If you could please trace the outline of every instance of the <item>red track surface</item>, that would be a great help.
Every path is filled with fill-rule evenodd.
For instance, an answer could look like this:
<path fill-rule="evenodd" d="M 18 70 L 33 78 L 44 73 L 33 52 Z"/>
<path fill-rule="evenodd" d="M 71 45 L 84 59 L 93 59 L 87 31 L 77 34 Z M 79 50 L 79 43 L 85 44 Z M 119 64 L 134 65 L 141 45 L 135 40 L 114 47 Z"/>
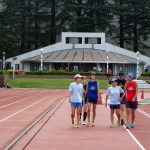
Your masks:
<path fill-rule="evenodd" d="M 97 116 L 95 124 L 97 126 L 94 128 L 89 128 L 82 126 L 78 129 L 71 127 L 70 122 L 70 107 L 67 100 L 46 123 L 40 130 L 40 128 L 47 119 L 49 115 L 53 114 L 55 110 L 50 112 L 29 132 L 12 148 L 16 150 L 25 148 L 30 150 L 34 149 L 38 150 L 39 149 L 65 150 L 70 149 L 74 150 L 78 149 L 87 150 L 95 149 L 93 150 L 106 149 L 130 149 L 135 150 L 140 148 L 137 143 L 133 140 L 126 130 L 122 127 L 116 127 L 112 129 L 109 128 L 109 122 L 110 124 L 109 115 L 109 110 L 100 104 L 97 109 Z M 68 90 L 55 90 L 33 89 L 1 89 L 0 94 L 0 149 L 3 149 L 14 138 L 30 124 L 43 112 L 57 99 L 66 95 Z M 134 129 L 130 130 L 140 143 L 147 149 L 150 147 L 149 140 L 150 142 L 150 129 L 149 131 L 150 123 L 150 119 L 139 112 L 137 112 L 137 115 Z M 150 112 L 150 105 L 141 106 L 139 108 L 149 114 Z M 39 131 L 36 135 L 34 134 L 39 130 Z"/>

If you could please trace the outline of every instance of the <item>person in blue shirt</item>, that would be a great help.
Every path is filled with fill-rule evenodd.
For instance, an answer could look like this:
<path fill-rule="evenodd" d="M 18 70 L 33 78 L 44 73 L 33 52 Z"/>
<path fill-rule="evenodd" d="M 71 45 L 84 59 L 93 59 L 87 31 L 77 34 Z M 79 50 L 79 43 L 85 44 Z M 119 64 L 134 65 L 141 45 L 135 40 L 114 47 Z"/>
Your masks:
<path fill-rule="evenodd" d="M 70 83 L 69 90 L 70 94 L 69 95 L 69 101 L 71 104 L 71 115 L 72 125 L 74 128 L 75 124 L 74 120 L 75 118 L 75 113 L 77 113 L 77 123 L 76 127 L 79 128 L 80 116 L 82 106 L 82 102 L 84 91 L 83 84 L 81 84 L 81 80 L 82 76 L 79 74 L 77 74 L 74 76 L 75 82 Z"/>
<path fill-rule="evenodd" d="M 98 93 L 99 90 L 98 81 L 96 81 L 96 74 L 95 72 L 91 72 L 90 77 L 90 81 L 88 83 L 86 91 L 87 98 L 88 104 L 88 114 L 87 112 L 88 122 L 87 127 L 89 127 L 90 125 L 90 118 L 91 106 L 92 108 L 93 115 L 92 118 L 92 122 L 91 126 L 94 127 L 95 126 L 94 123 L 96 115 L 96 107 L 98 99 L 98 95 L 99 91 Z"/>

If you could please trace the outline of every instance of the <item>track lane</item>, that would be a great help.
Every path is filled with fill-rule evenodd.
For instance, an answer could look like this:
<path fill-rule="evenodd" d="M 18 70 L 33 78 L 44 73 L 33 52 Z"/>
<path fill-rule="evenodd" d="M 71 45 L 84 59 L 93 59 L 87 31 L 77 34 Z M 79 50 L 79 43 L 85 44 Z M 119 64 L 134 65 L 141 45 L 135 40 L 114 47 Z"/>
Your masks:
<path fill-rule="evenodd" d="M 32 103 L 36 103 L 36 101 L 42 97 L 45 97 L 46 94 L 47 98 L 44 100 L 26 109 L 24 107 L 24 111 L 23 108 L 24 106 L 28 107 L 29 105 L 29 101 L 26 101 L 19 103 L 13 105 L 5 108 L 3 110 L 5 110 L 6 114 L 2 112 L 2 110 L 0 110 L 0 114 L 3 114 L 2 118 L 3 116 L 7 114 L 7 115 L 9 114 L 8 118 L 4 118 L 2 119 L 6 119 L 2 121 L 1 119 L 0 128 L 0 150 L 7 143 L 11 140 L 20 132 L 25 128 L 34 120 L 44 111 L 48 108 L 48 106 L 52 104 L 55 100 L 61 96 L 66 95 L 66 90 L 64 93 L 64 91 L 60 93 L 59 90 L 54 91 L 46 90 L 41 89 L 43 90 L 37 89 L 39 90 L 35 90 L 34 95 L 32 92 L 33 97 L 35 97 L 36 98 L 32 98 L 30 105 L 34 104 Z M 22 112 L 20 109 L 20 113 L 18 109 L 20 107 L 22 107 Z"/>

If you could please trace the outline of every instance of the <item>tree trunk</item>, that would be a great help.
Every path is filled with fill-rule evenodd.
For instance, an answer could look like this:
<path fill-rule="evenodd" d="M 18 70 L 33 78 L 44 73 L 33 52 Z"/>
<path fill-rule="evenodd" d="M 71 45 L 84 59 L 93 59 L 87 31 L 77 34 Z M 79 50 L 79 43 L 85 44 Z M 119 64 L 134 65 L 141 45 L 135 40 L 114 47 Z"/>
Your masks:
<path fill-rule="evenodd" d="M 55 0 L 51 0 L 51 18 L 50 31 L 50 44 L 52 44 L 56 43 L 56 21 L 55 10 L 56 12 L 55 7 Z"/>

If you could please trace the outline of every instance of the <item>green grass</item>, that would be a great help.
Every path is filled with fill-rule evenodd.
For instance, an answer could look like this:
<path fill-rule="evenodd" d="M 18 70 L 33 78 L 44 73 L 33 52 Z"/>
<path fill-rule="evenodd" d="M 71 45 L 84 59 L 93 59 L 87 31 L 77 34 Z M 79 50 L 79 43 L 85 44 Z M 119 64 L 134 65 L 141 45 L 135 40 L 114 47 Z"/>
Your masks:
<path fill-rule="evenodd" d="M 8 83 L 13 87 L 22 88 L 43 88 L 58 89 L 67 89 L 70 83 L 74 81 L 75 80 L 69 79 L 51 79 L 35 78 L 17 78 L 13 79 L 10 79 Z M 106 89 L 108 84 L 108 81 L 100 80 L 99 81 L 99 85 L 100 89 Z"/>

